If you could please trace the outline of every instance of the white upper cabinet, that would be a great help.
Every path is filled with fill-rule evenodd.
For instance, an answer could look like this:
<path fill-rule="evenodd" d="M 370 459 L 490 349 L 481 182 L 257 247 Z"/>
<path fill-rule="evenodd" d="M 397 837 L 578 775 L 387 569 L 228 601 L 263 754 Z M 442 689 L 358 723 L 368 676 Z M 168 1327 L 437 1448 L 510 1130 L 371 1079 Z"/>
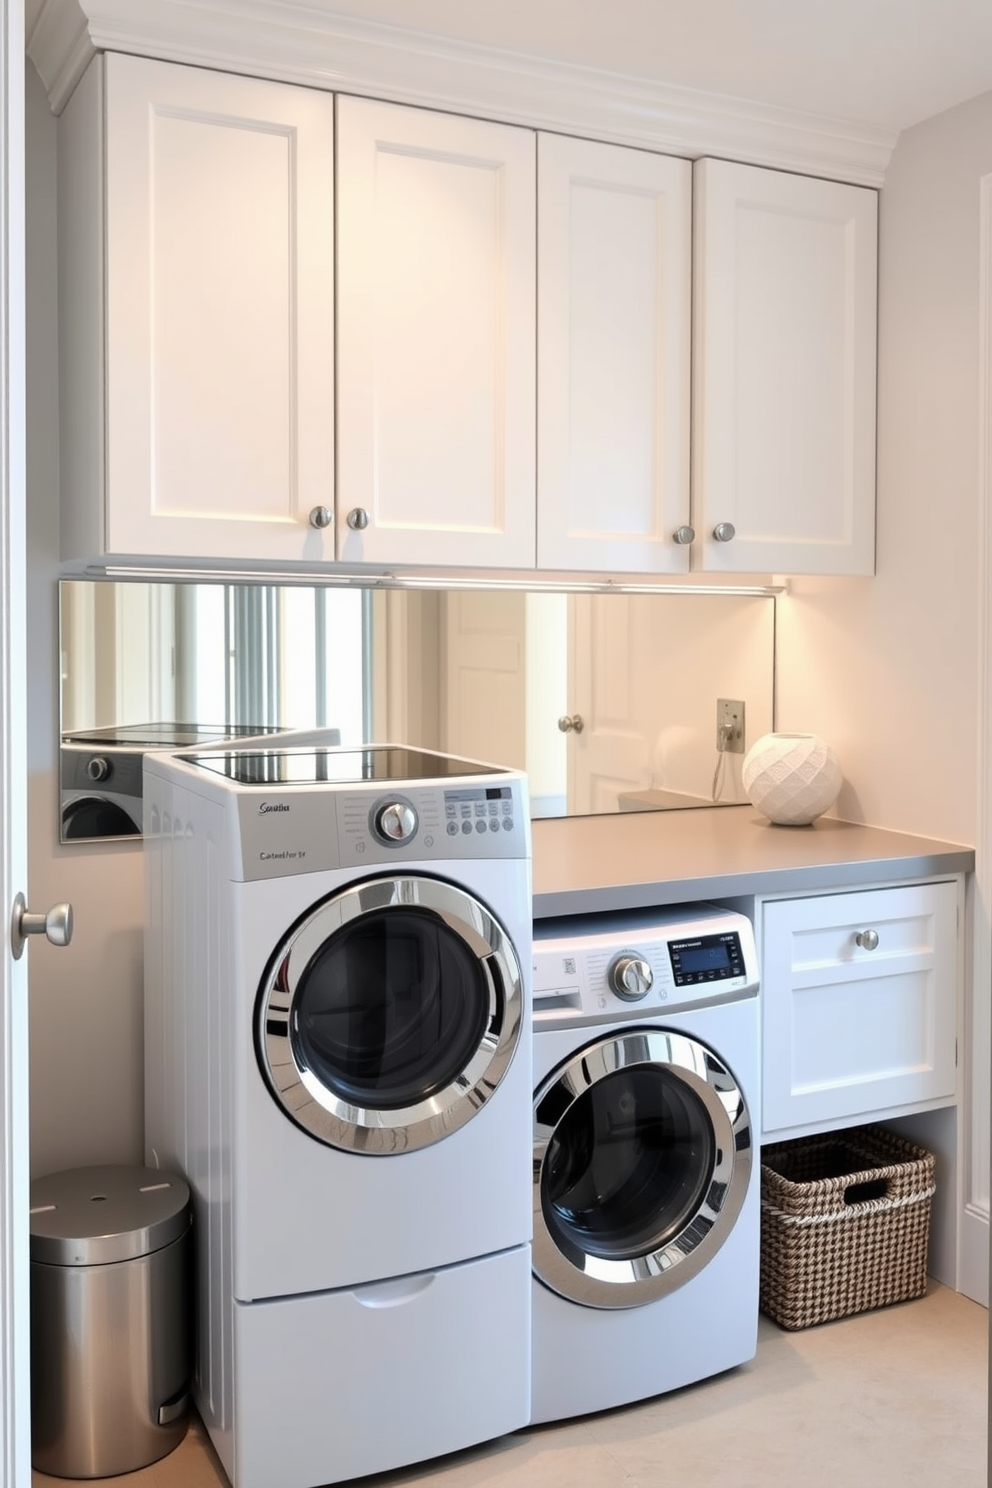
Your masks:
<path fill-rule="evenodd" d="M 535 562 L 535 134 L 529 130 L 348 97 L 338 99 L 338 558 L 378 564 L 532 567 Z"/>
<path fill-rule="evenodd" d="M 538 565 L 549 569 L 676 573 L 688 570 L 688 550 L 673 536 L 689 517 L 690 270 L 691 266 L 691 165 L 686 161 L 633 149 L 542 133 L 538 146 Z"/>
<path fill-rule="evenodd" d="M 326 536 L 307 520 L 313 506 L 333 507 L 333 102 L 311 90 L 126 56 L 96 58 L 64 111 L 59 127 L 63 557 L 70 559 L 137 554 L 256 561 L 332 557 L 333 529 Z"/>
<path fill-rule="evenodd" d="M 709 571 L 814 574 L 872 574 L 874 567 L 874 527 L 877 195 L 873 190 L 716 160 L 695 163 L 693 481 L 694 567 Z"/>
<path fill-rule="evenodd" d="M 876 246 L 875 191 L 718 160 L 690 162 L 641 150 L 126 55 L 109 54 L 92 61 L 59 120 L 60 427 L 63 559 L 69 566 L 141 559 L 161 567 L 347 565 L 660 575 L 701 572 L 864 574 L 873 572 Z"/>

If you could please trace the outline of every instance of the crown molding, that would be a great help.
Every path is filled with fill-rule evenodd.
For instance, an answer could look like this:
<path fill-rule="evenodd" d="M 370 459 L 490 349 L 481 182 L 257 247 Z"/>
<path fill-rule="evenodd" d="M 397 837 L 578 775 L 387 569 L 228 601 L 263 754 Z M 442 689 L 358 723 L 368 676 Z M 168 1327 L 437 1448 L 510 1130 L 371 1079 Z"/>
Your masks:
<path fill-rule="evenodd" d="M 879 187 L 897 136 L 891 131 L 545 60 L 336 15 L 317 0 L 29 0 L 27 47 L 56 113 L 61 111 L 91 57 L 100 51 L 120 51 L 589 137 L 691 158 L 709 155 Z"/>

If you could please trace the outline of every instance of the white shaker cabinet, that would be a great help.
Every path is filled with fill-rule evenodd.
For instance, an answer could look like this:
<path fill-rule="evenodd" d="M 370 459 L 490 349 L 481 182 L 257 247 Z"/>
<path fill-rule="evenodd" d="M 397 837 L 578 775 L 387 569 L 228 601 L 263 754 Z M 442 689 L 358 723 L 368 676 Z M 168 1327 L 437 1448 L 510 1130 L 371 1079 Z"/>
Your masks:
<path fill-rule="evenodd" d="M 961 975 L 958 927 L 961 881 L 951 880 L 764 902 L 759 910 L 763 1044 L 762 1131 L 767 1138 L 794 1135 L 953 1103 L 957 1095 L 956 1037 Z"/>
<path fill-rule="evenodd" d="M 707 571 L 815 574 L 872 574 L 874 565 L 877 193 L 870 189 L 706 158 L 694 165 L 693 494 L 693 567 Z"/>
<path fill-rule="evenodd" d="M 94 59 L 59 120 L 60 373 L 63 559 L 72 561 L 128 555 L 224 560 L 318 560 L 333 556 L 333 532 L 310 524 L 312 508 L 333 509 L 333 100 L 313 90 L 114 54 Z"/>
<path fill-rule="evenodd" d="M 645 151 L 541 133 L 538 143 L 538 566 L 551 569 L 680 574 L 688 570 L 690 340 L 692 175 L 690 162 Z"/>
<path fill-rule="evenodd" d="M 529 130 L 350 97 L 340 97 L 337 116 L 338 474 L 338 558 L 383 565 L 534 567 L 535 552 L 535 134 Z"/>

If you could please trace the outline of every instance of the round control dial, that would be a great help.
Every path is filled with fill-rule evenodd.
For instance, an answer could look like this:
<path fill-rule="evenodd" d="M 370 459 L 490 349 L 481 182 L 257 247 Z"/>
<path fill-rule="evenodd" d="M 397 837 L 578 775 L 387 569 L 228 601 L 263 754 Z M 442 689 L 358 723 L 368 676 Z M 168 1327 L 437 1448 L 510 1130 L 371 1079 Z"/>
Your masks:
<path fill-rule="evenodd" d="M 648 962 L 631 952 L 626 952 L 617 957 L 610 965 L 607 976 L 611 990 L 624 1001 L 638 1001 L 647 994 L 653 983 L 653 972 Z"/>
<path fill-rule="evenodd" d="M 99 782 L 108 778 L 111 773 L 111 767 L 109 762 L 106 758 L 99 756 L 92 756 L 86 764 L 86 773 L 89 779 L 94 782 Z"/>
<path fill-rule="evenodd" d="M 403 801 L 391 801 L 376 809 L 374 819 L 375 831 L 385 841 L 400 844 L 408 841 L 414 836 L 418 825 L 417 815 L 413 807 Z"/>

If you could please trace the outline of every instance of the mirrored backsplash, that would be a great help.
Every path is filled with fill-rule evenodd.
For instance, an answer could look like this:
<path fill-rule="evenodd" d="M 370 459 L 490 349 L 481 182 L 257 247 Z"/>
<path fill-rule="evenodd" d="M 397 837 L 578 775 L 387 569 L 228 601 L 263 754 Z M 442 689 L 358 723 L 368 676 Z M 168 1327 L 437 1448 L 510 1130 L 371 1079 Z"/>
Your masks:
<path fill-rule="evenodd" d="M 489 589 L 419 590 L 63 580 L 60 586 L 63 841 L 140 833 L 141 749 L 198 743 L 282 729 L 332 728 L 343 745 L 396 741 L 527 770 L 534 817 L 742 803 L 741 764 L 745 747 L 773 727 L 775 603 L 773 596 L 710 593 L 582 594 Z M 720 736 L 719 700 L 743 705 L 742 738 Z"/>

